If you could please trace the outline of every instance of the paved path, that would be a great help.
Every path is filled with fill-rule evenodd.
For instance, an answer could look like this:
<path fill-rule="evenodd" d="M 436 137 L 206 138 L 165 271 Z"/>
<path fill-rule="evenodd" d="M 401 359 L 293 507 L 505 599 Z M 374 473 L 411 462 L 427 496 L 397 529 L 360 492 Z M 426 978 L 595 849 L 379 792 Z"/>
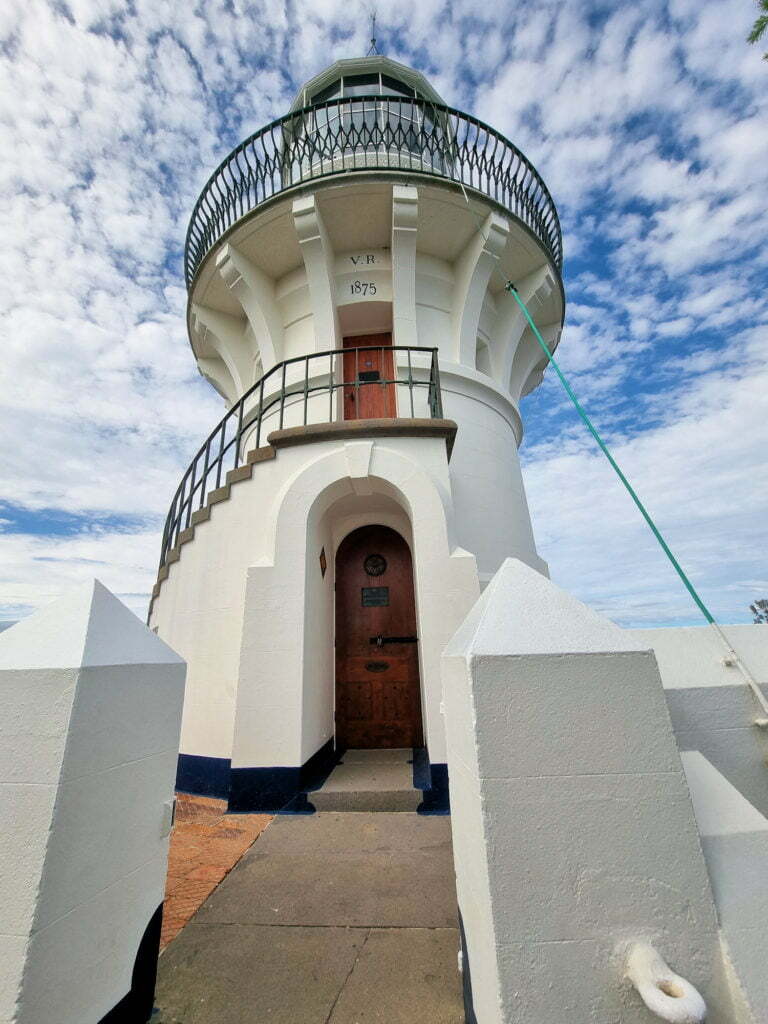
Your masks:
<path fill-rule="evenodd" d="M 171 835 L 161 938 L 161 949 L 165 948 L 178 934 L 272 819 L 272 815 L 242 814 L 226 814 L 226 801 L 177 793 L 175 819 Z"/>
<path fill-rule="evenodd" d="M 319 813 L 311 816 L 277 817 L 160 958 L 154 1024 L 414 1024 L 463 1024 L 461 981 L 457 968 L 458 940 L 449 817 L 425 817 L 410 813 Z"/>

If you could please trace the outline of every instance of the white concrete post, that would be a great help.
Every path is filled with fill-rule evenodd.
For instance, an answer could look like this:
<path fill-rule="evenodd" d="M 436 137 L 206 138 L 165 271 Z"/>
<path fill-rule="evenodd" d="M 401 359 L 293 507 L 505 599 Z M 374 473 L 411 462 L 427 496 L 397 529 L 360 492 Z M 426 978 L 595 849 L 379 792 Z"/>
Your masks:
<path fill-rule="evenodd" d="M 458 898 L 466 936 L 466 968 L 478 1024 L 552 1024 L 556 1022 L 649 1024 L 649 1012 L 624 975 L 627 948 L 638 941 L 650 944 L 672 968 L 705 995 L 713 1022 L 731 1020 L 727 998 L 716 983 L 721 964 L 715 911 L 690 800 L 653 653 L 637 650 L 637 641 L 522 563 L 507 559 L 445 651 L 443 683 Z"/>
<path fill-rule="evenodd" d="M 185 663 L 97 581 L 92 581 L 0 635 L 0 892 L 0 1021 L 21 1024 L 94 1024 L 117 1007 L 131 1020 L 146 1020 L 151 1009 L 167 859 L 185 674 Z"/>

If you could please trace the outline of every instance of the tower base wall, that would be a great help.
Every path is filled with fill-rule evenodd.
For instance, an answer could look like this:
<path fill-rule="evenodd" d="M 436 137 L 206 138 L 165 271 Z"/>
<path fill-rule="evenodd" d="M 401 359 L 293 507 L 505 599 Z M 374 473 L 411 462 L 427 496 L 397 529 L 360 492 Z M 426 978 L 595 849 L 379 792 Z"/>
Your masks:
<path fill-rule="evenodd" d="M 180 786 L 227 797 L 233 810 L 278 810 L 333 763 L 335 674 L 334 570 L 336 549 L 347 534 L 362 525 L 379 524 L 399 531 L 411 548 L 416 604 L 422 717 L 430 780 L 443 778 L 446 756 L 441 704 L 440 656 L 443 648 L 480 593 L 475 558 L 456 544 L 446 444 L 444 438 L 429 436 L 333 440 L 287 447 L 253 465 L 250 477 L 232 485 L 228 499 L 215 503 L 171 565 L 153 603 L 150 624 L 187 659 L 189 670 L 181 739 Z"/>

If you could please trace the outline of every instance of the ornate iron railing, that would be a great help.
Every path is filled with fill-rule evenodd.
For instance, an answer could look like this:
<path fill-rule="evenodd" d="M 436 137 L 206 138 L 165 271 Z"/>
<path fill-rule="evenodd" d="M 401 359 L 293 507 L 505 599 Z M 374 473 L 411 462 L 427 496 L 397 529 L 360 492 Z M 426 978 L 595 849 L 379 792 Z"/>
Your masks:
<path fill-rule="evenodd" d="M 212 431 L 192 460 L 174 495 L 163 531 L 160 566 L 164 565 L 170 551 L 178 542 L 181 531 L 191 527 L 193 512 L 204 507 L 210 494 L 227 480 L 227 473 L 243 464 L 247 452 L 259 448 L 269 432 L 289 426 L 330 423 L 344 418 L 344 411 L 336 398 L 337 391 L 346 388 L 356 410 L 360 410 L 361 391 L 367 388 L 393 388 L 396 402 L 407 405 L 399 414 L 413 417 L 427 412 L 430 418 L 442 418 L 443 414 L 437 348 L 386 345 L 350 347 L 296 357 L 277 364 L 243 394 Z M 377 353 L 380 372 L 359 369 L 362 353 Z M 392 377 L 387 376 L 387 366 L 392 368 Z M 422 404 L 414 393 L 426 399 Z"/>
<path fill-rule="evenodd" d="M 512 143 L 485 123 L 454 109 L 416 98 L 371 96 L 331 100 L 303 108 L 277 119 L 245 140 L 223 161 L 208 180 L 193 210 L 185 243 L 185 275 L 188 288 L 207 253 L 238 220 L 278 193 L 307 181 L 332 175 L 364 170 L 404 170 L 442 176 L 490 197 L 521 221 L 533 232 L 559 270 L 562 264 L 562 238 L 558 216 L 553 199 L 536 169 Z"/>

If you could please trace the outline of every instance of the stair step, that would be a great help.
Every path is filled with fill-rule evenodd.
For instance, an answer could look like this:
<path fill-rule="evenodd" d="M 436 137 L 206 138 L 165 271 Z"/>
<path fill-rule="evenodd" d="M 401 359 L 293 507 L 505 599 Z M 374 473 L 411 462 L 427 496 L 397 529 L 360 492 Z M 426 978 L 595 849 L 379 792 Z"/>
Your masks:
<path fill-rule="evenodd" d="M 423 800 L 422 791 L 411 789 L 410 791 L 394 790 L 386 791 L 354 790 L 330 792 L 318 791 L 308 794 L 308 799 L 317 811 L 356 812 L 414 812 Z"/>
<path fill-rule="evenodd" d="M 308 794 L 308 799 L 318 811 L 343 811 L 362 812 L 379 811 L 410 812 L 415 811 L 423 799 L 422 791 L 413 787 L 412 764 L 412 753 L 410 749 L 397 750 L 352 750 L 345 753 L 342 759 L 319 789 Z"/>

